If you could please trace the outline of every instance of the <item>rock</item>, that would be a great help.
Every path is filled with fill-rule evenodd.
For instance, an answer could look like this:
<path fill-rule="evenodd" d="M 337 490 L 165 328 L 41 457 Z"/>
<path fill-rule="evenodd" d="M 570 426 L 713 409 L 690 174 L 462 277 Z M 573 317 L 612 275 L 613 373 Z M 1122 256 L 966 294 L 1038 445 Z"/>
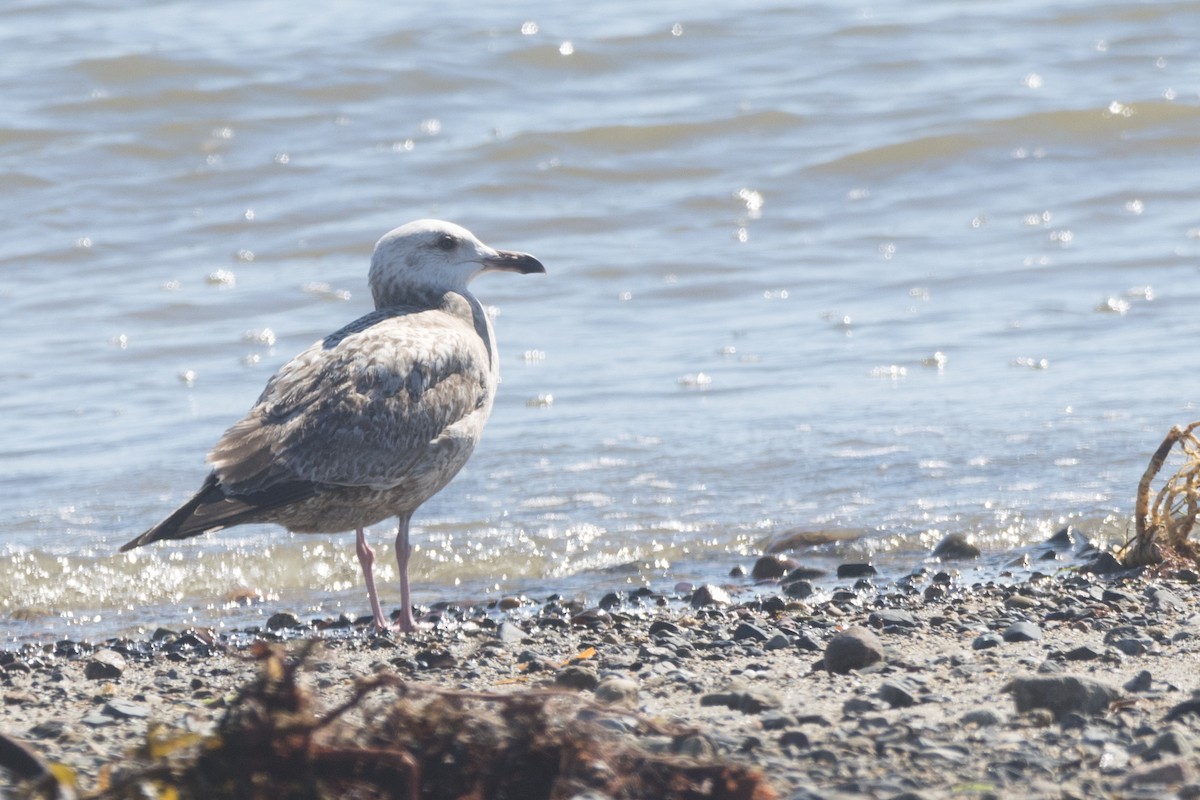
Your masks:
<path fill-rule="evenodd" d="M 1003 642 L 1001 636 L 993 632 L 990 632 L 979 635 L 972 643 L 972 649 L 977 650 L 981 650 L 988 649 L 1000 646 Z"/>
<path fill-rule="evenodd" d="M 691 604 L 693 608 L 700 608 L 708 606 L 726 606 L 731 604 L 732 600 L 728 592 L 719 586 L 706 584 L 695 589 L 691 598 Z"/>
<path fill-rule="evenodd" d="M 609 675 L 600 680 L 594 691 L 595 700 L 604 705 L 621 706 L 631 708 L 636 706 L 638 698 L 639 689 L 638 682 L 628 677 L 617 675 Z"/>
<path fill-rule="evenodd" d="M 878 574 L 876 568 L 869 563 L 849 563 L 839 565 L 837 569 L 837 578 L 856 578 L 872 576 Z"/>
<path fill-rule="evenodd" d="M 917 700 L 910 685 L 904 681 L 886 681 L 879 687 L 877 694 L 881 700 L 893 708 L 906 708 L 915 705 Z"/>
<path fill-rule="evenodd" d="M 811 582 L 807 580 L 796 580 L 785 584 L 784 592 L 790 597 L 802 599 L 811 596 L 815 590 Z"/>
<path fill-rule="evenodd" d="M 295 614 L 288 612 L 277 612 L 268 618 L 266 622 L 266 628 L 272 631 L 295 628 L 301 627 L 301 622 Z"/>
<path fill-rule="evenodd" d="M 1165 791 L 1167 787 L 1176 786 L 1193 778 L 1195 771 L 1188 762 L 1176 760 L 1145 768 L 1128 774 L 1123 784 L 1127 788 L 1162 787 Z M 1167 796 L 1168 792 L 1164 791 L 1157 796 L 1162 797 Z"/>
<path fill-rule="evenodd" d="M 150 714 L 150 707 L 144 704 L 120 698 L 113 698 L 104 705 L 102 713 L 114 718 L 147 718 Z"/>
<path fill-rule="evenodd" d="M 766 642 L 770 637 L 764 630 L 748 622 L 743 622 L 738 625 L 733 634 L 733 641 L 743 641 Z"/>
<path fill-rule="evenodd" d="M 1112 642 L 1113 647 L 1126 655 L 1133 656 L 1138 656 L 1145 655 L 1149 650 L 1150 640 L 1138 638 L 1121 638 Z"/>
<path fill-rule="evenodd" d="M 1194 752 L 1194 748 L 1191 742 L 1183 732 L 1172 726 L 1160 734 L 1149 748 L 1143 754 L 1143 758 L 1149 761 L 1172 756 L 1178 756 L 1190 758 Z"/>
<path fill-rule="evenodd" d="M 1152 684 L 1152 674 L 1147 670 L 1142 670 L 1122 686 L 1126 691 L 1134 693 L 1142 693 L 1150 691 Z"/>
<path fill-rule="evenodd" d="M 84 674 L 87 679 L 94 680 L 113 680 L 119 678 L 126 668 L 126 662 L 123 656 L 111 649 L 105 649 L 95 652 L 84 667 Z"/>
<path fill-rule="evenodd" d="M 801 731 L 793 730 L 784 732 L 779 738 L 778 741 L 780 748 L 792 748 L 796 750 L 804 751 L 809 749 L 811 744 L 808 736 Z"/>
<path fill-rule="evenodd" d="M 1067 526 L 1062 528 L 1046 540 L 1046 543 L 1054 547 L 1063 548 L 1075 547 L 1083 542 L 1084 538 L 1078 530 L 1071 526 Z"/>
<path fill-rule="evenodd" d="M 507 620 L 499 624 L 497 631 L 497 636 L 500 641 L 506 645 L 515 645 L 520 643 L 526 638 L 527 633 L 516 624 Z"/>
<path fill-rule="evenodd" d="M 950 533 L 945 536 L 934 549 L 932 553 L 934 557 L 946 560 L 964 560 L 976 558 L 981 555 L 981 551 L 977 546 L 970 542 L 967 536 L 961 533 Z"/>
<path fill-rule="evenodd" d="M 703 695 L 700 699 L 700 706 L 723 706 L 749 714 L 758 714 L 767 710 L 779 708 L 782 700 L 774 691 L 756 686 L 751 686 L 737 680 L 723 690 Z"/>
<path fill-rule="evenodd" d="M 1005 599 L 1004 606 L 1007 608 L 1019 610 L 1030 610 L 1038 607 L 1040 604 L 1038 600 L 1034 598 L 1019 594 L 1014 594 Z"/>
<path fill-rule="evenodd" d="M 1107 575 L 1125 571 L 1127 568 L 1123 565 L 1109 552 L 1101 552 L 1097 557 L 1083 567 L 1080 571 L 1101 575 Z"/>
<path fill-rule="evenodd" d="M 594 670 L 578 665 L 569 665 L 559 670 L 554 677 L 555 685 L 576 690 L 593 690 L 597 688 L 600 682 L 598 675 Z"/>
<path fill-rule="evenodd" d="M 884 651 L 882 643 L 873 632 L 863 626 L 854 626 L 831 638 L 825 649 L 824 664 L 827 671 L 837 674 L 847 674 L 853 670 L 859 670 L 884 660 Z"/>
<path fill-rule="evenodd" d="M 1020 713 L 1040 708 L 1049 710 L 1057 720 L 1072 712 L 1084 715 L 1094 715 L 1107 711 L 1113 701 L 1121 698 L 1121 690 L 1093 679 L 1071 675 L 1046 677 L 1016 677 L 1005 686 L 1005 690 L 1013 695 L 1016 709 Z"/>
<path fill-rule="evenodd" d="M 776 634 L 769 639 L 764 645 L 764 649 L 768 651 L 772 651 L 788 649 L 793 646 L 791 641 L 785 634 Z"/>
<path fill-rule="evenodd" d="M 755 580 L 775 580 L 783 577 L 795 564 L 791 560 L 781 556 L 773 555 L 766 555 L 758 558 L 751 570 L 751 577 Z"/>
<path fill-rule="evenodd" d="M 1086 645 L 1081 646 L 1073 649 L 1064 654 L 1064 658 L 1069 661 L 1087 661 L 1094 660 L 1101 657 L 1102 653 Z"/>
<path fill-rule="evenodd" d="M 870 613 L 868 623 L 874 627 L 881 628 L 897 627 L 904 628 L 912 628 L 918 625 L 916 618 L 908 611 L 901 609 L 884 609 Z"/>
<path fill-rule="evenodd" d="M 959 722 L 964 725 L 975 725 L 979 727 L 991 727 L 999 724 L 1001 720 L 998 714 L 989 709 L 980 709 L 968 712 L 962 715 Z"/>
<path fill-rule="evenodd" d="M 1152 605 L 1156 610 L 1169 611 L 1181 611 L 1186 609 L 1186 605 L 1180 597 L 1171 591 L 1161 587 L 1151 587 L 1146 591 L 1151 600 Z"/>
<path fill-rule="evenodd" d="M 1018 621 L 1007 627 L 1004 631 L 1002 637 L 1005 642 L 1015 642 L 1040 641 L 1042 637 L 1042 631 L 1036 624 L 1025 621 Z"/>

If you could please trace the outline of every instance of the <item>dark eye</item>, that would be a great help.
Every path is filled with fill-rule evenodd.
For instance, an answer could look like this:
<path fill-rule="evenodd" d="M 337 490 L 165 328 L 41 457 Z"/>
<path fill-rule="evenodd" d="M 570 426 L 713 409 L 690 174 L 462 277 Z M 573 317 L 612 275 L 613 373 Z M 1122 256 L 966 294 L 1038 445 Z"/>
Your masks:
<path fill-rule="evenodd" d="M 458 243 L 456 238 L 450 234 L 443 234 L 437 238 L 436 246 L 443 251 L 450 251 L 455 249 Z"/>

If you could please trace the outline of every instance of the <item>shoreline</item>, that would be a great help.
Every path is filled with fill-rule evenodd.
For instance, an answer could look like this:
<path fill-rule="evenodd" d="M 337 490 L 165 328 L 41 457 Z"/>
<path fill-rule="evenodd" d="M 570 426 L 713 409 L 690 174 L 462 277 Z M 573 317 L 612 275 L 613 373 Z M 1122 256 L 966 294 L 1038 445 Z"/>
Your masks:
<path fill-rule="evenodd" d="M 494 693 L 567 690 L 586 703 L 607 702 L 618 721 L 606 725 L 639 746 L 658 741 L 635 720 L 660 720 L 698 732 L 693 757 L 753 767 L 780 798 L 1200 797 L 1200 774 L 1191 755 L 1200 745 L 1200 709 L 1189 706 L 1200 668 L 1200 585 L 1190 570 L 1156 577 L 1134 570 L 1105 576 L 1070 571 L 1011 582 L 961 585 L 952 574 L 926 571 L 877 589 L 867 577 L 845 577 L 831 597 L 814 602 L 797 583 L 762 582 L 731 596 L 721 586 L 698 586 L 687 603 L 643 590 L 608 594 L 594 607 L 554 597 L 506 611 L 446 606 L 439 625 L 409 638 L 372 633 L 343 619 L 321 631 L 283 611 L 273 616 L 267 629 L 213 637 L 207 632 L 160 629 L 142 640 L 117 639 L 96 645 L 67 641 L 0 652 L 1 733 L 23 742 L 36 754 L 74 770 L 84 791 L 94 787 L 103 767 L 144 741 L 151 725 L 203 734 L 217 724 L 235 691 L 255 679 L 254 642 L 282 642 L 289 650 L 314 637 L 323 643 L 299 674 L 325 707 L 350 694 L 357 679 L 383 672 L 431 689 Z M 844 656 L 863 660 L 847 674 L 828 671 Z M 0 770 L 0 790 L 12 790 L 13 777 Z"/>

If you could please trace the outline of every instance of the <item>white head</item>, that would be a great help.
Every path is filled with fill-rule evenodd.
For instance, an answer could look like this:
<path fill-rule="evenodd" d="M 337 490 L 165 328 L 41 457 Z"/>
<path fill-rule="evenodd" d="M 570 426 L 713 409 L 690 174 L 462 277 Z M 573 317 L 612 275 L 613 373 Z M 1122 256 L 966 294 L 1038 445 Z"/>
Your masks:
<path fill-rule="evenodd" d="M 464 291 L 471 280 L 486 271 L 506 271 L 524 274 L 545 272 L 544 266 L 533 256 L 520 252 L 497 250 L 486 245 L 465 228 L 445 221 L 424 219 L 408 223 L 385 234 L 375 245 L 368 280 L 377 308 L 403 303 L 408 296 L 422 291 L 442 293 L 449 291 Z"/>

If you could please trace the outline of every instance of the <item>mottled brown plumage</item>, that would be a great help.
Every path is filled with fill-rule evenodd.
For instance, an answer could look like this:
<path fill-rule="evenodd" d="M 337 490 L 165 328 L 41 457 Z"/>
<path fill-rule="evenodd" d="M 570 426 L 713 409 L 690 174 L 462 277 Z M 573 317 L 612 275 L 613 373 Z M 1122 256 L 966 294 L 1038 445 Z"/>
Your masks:
<path fill-rule="evenodd" d="M 214 468 L 196 495 L 166 519 L 120 548 L 126 550 L 160 540 L 185 538 L 244 523 L 277 523 L 299 533 L 357 531 L 357 549 L 377 626 L 386 626 L 373 581 L 373 554 L 362 529 L 394 515 L 400 518 L 396 546 L 401 582 L 401 630 L 414 629 L 407 571 L 409 522 L 415 509 L 449 482 L 469 458 L 489 416 L 500 373 L 491 321 L 466 284 L 485 271 L 545 272 L 543 265 L 530 255 L 491 249 L 457 224 L 422 219 L 391 231 L 377 242 L 368 278 L 377 309 L 321 340 L 291 360 L 272 377 L 251 411 L 223 435 L 206 459 Z"/>

